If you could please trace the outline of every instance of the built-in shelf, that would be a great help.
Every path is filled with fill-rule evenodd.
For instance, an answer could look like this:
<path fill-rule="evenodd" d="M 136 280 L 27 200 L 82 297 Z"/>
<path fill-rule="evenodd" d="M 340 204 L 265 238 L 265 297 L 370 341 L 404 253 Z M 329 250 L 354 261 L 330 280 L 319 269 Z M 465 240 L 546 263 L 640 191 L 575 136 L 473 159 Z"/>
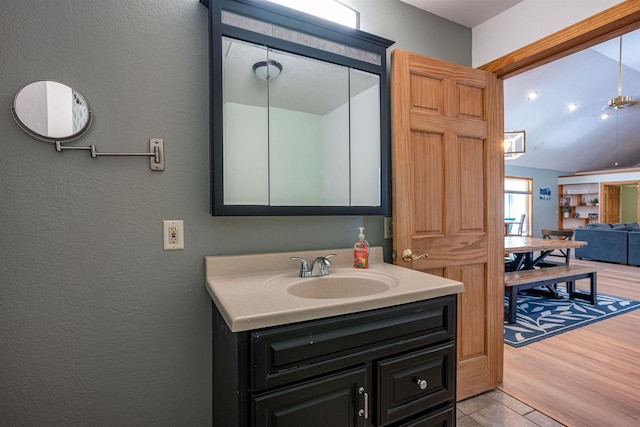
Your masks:
<path fill-rule="evenodd" d="M 593 184 L 571 184 L 558 186 L 558 194 L 560 195 L 558 211 L 558 229 L 574 229 L 584 227 L 587 223 L 594 222 L 599 222 L 599 203 L 595 203 L 594 199 L 599 200 L 599 185 L 595 183 Z M 565 217 L 565 210 L 569 209 L 568 217 Z"/>

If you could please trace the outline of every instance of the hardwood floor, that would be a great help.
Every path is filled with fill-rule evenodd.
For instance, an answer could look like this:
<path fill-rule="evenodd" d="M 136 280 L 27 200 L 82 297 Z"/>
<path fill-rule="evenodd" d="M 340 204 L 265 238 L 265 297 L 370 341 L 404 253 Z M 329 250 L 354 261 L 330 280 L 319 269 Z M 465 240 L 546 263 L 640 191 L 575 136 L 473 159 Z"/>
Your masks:
<path fill-rule="evenodd" d="M 620 427 L 640 426 L 640 309 L 570 331 L 520 348 L 504 345 L 504 370 L 503 381 L 498 388 L 543 413 L 568 426 L 585 427 L 615 426 Z M 598 292 L 632 299 L 640 300 L 640 267 L 629 266 L 572 259 L 571 264 L 598 266 Z M 577 286 L 581 288 L 588 286 L 588 281 L 580 281 Z"/>

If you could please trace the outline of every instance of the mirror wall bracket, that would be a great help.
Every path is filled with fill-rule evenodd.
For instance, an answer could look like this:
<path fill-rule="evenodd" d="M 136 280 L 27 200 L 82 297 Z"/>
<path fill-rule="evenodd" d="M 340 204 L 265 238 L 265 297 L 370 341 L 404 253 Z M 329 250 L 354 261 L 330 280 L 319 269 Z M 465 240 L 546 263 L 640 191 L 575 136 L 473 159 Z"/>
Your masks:
<path fill-rule="evenodd" d="M 98 152 L 95 145 L 85 146 L 67 146 L 58 141 L 55 142 L 55 148 L 58 153 L 64 150 L 89 150 L 92 158 L 96 158 L 100 156 L 148 156 L 150 161 L 150 169 L 153 171 L 163 171 L 165 167 L 164 164 L 164 148 L 163 139 L 149 139 L 149 152 L 142 153 L 126 152 Z"/>

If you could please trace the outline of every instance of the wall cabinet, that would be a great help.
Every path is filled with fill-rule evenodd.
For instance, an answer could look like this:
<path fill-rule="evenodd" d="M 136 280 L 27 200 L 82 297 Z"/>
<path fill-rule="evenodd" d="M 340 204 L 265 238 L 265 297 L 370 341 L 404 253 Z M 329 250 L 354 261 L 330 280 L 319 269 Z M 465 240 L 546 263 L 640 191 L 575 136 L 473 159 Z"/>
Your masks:
<path fill-rule="evenodd" d="M 599 222 L 599 185 L 595 183 L 593 184 L 571 184 L 558 186 L 558 193 L 560 197 L 558 211 L 558 229 L 574 229 L 584 227 L 587 223 L 594 222 Z"/>
<path fill-rule="evenodd" d="M 230 331 L 214 304 L 213 371 L 213 410 L 214 426 L 295 427 L 451 426 L 455 425 L 456 347 L 456 296 L 452 295 L 404 305 L 264 329 L 234 333 Z"/>
<path fill-rule="evenodd" d="M 270 2 L 258 0 L 201 0 L 210 10 L 210 34 L 211 206 L 213 215 L 384 215 L 388 212 L 390 135 L 389 130 L 389 99 L 386 58 L 390 40 L 337 24 Z"/>

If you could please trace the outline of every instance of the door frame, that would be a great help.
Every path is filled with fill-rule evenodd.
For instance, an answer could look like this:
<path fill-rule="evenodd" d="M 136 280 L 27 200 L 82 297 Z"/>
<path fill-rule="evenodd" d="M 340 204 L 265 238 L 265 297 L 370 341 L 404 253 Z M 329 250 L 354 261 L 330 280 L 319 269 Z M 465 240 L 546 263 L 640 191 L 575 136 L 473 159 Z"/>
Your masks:
<path fill-rule="evenodd" d="M 609 40 L 640 28 L 640 0 L 625 0 L 625 1 L 568 27 L 476 68 L 486 71 L 495 73 L 499 79 L 504 80 Z M 503 382 L 503 367 L 501 361 L 499 381 Z M 640 219 L 640 188 L 639 186 L 638 213 Z"/>
<path fill-rule="evenodd" d="M 598 44 L 634 30 L 640 29 L 640 0 L 627 0 L 588 18 L 501 57 L 477 68 L 494 73 L 500 78 L 506 79 Z"/>
<path fill-rule="evenodd" d="M 608 181 L 600 182 L 599 194 L 600 196 L 599 210 L 599 214 L 600 218 L 605 219 L 605 205 L 603 196 L 604 194 L 604 187 L 610 185 L 617 185 L 621 186 L 628 185 L 634 185 L 638 186 L 637 193 L 638 191 L 637 206 L 637 213 L 636 222 L 640 223 L 640 181 L 636 180 L 632 180 L 628 181 Z"/>

